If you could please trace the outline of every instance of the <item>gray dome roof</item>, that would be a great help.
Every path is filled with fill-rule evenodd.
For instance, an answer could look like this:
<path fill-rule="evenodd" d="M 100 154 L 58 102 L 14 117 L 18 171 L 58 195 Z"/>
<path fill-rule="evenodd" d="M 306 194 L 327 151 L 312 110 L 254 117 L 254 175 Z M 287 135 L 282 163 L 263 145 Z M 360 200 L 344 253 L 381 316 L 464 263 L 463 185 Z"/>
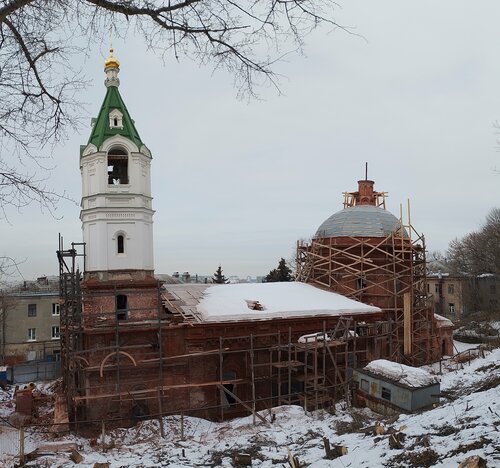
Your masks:
<path fill-rule="evenodd" d="M 370 205 L 357 205 L 352 207 L 347 208 L 335 213 L 322 223 L 316 232 L 315 237 L 341 237 L 345 236 L 364 237 L 386 237 L 392 232 L 398 230 L 401 226 L 399 220 L 390 212 L 378 207 Z M 404 237 L 408 237 L 406 230 L 404 230 Z"/>

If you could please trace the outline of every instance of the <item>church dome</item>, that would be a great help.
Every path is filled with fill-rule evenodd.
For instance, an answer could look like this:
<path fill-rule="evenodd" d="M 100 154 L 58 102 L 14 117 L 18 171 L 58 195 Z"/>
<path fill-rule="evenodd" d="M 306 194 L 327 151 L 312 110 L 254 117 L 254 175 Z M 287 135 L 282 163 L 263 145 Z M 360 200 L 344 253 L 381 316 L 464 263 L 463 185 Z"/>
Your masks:
<path fill-rule="evenodd" d="M 120 64 L 119 60 L 113 55 L 114 50 L 111 47 L 109 50 L 109 55 L 106 59 L 104 65 L 105 69 L 109 68 L 113 68 L 118 69 L 120 65 Z"/>
<path fill-rule="evenodd" d="M 314 237 L 344 237 L 348 236 L 359 237 L 387 237 L 391 232 L 403 229 L 403 236 L 408 237 L 407 232 L 402 227 L 398 218 L 385 209 L 371 205 L 357 205 L 343 209 L 335 213 L 323 222 L 319 227 Z"/>

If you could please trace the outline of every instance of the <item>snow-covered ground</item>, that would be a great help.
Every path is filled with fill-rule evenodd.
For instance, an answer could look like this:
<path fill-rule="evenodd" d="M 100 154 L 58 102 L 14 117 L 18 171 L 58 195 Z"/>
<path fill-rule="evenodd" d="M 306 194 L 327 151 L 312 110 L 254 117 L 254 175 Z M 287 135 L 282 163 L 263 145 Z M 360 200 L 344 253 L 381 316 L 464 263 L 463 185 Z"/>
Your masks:
<path fill-rule="evenodd" d="M 335 415 L 322 410 L 306 414 L 300 406 L 285 406 L 272 409 L 274 422 L 265 424 L 259 421 L 253 426 L 251 416 L 222 423 L 216 423 L 197 418 L 184 417 L 184 440 L 181 440 L 181 417 L 164 417 L 165 437 L 161 439 L 158 420 L 143 422 L 131 429 L 118 430 L 107 433 L 105 442 L 107 449 L 96 447 L 92 448 L 87 440 L 73 436 L 56 439 L 78 443 L 83 460 L 79 465 L 70 461 L 67 454 L 49 455 L 34 460 L 27 466 L 74 467 L 93 467 L 95 462 L 110 462 L 110 468 L 127 467 L 161 467 L 232 466 L 232 456 L 237 453 L 249 453 L 252 457 L 254 466 L 264 467 L 289 466 L 287 460 L 290 452 L 299 459 L 301 466 L 316 467 L 330 467 L 431 466 L 456 468 L 459 462 L 472 455 L 479 455 L 486 459 L 489 467 L 500 466 L 500 348 L 456 371 L 449 371 L 440 377 L 442 391 L 447 397 L 441 399 L 441 406 L 418 414 L 402 415 L 389 421 L 368 410 L 347 408 L 341 403 L 337 405 Z M 405 435 L 402 450 L 389 447 L 390 434 L 374 435 L 373 426 L 378 420 L 388 432 L 400 431 Z M 332 460 L 325 459 L 323 436 L 333 445 L 347 446 L 348 454 Z M 41 443 L 50 439 L 47 433 L 30 433 L 29 437 Z M 13 467 L 13 458 L 0 454 L 0 466 Z M 261 412 L 262 416 L 269 418 L 269 412 Z M 428 370 L 433 371 L 437 366 L 428 366 Z M 0 439 L 4 437 L 0 427 Z"/>

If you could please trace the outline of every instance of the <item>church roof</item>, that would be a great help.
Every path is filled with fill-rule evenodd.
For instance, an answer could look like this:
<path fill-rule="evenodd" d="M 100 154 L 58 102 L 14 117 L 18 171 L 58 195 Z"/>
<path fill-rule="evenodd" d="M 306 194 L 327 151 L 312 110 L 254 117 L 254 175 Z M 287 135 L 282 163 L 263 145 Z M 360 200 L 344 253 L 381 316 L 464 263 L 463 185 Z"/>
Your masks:
<path fill-rule="evenodd" d="M 201 323 L 206 322 L 246 321 L 296 318 L 297 317 L 324 317 L 360 314 L 381 313 L 381 308 L 364 304 L 333 292 L 323 290 L 308 284 L 297 282 L 277 282 L 273 283 L 210 284 L 191 284 L 165 285 L 164 287 L 170 299 L 170 304 L 180 310 L 185 320 Z"/>
<path fill-rule="evenodd" d="M 316 233 L 315 237 L 341 237 L 345 236 L 362 237 L 387 237 L 391 232 L 403 230 L 403 237 L 408 237 L 407 233 L 401 225 L 400 221 L 392 214 L 384 209 L 370 205 L 356 205 L 337 212 L 331 216 L 321 224 Z"/>
<path fill-rule="evenodd" d="M 89 139 L 88 144 L 92 144 L 99 148 L 106 139 L 116 135 L 120 135 L 129 139 L 135 143 L 139 149 L 143 145 L 142 141 L 131 117 L 122 99 L 117 86 L 109 86 L 97 118 L 94 125 Z M 122 113 L 122 128 L 110 128 L 109 121 L 109 114 L 114 108 Z"/>

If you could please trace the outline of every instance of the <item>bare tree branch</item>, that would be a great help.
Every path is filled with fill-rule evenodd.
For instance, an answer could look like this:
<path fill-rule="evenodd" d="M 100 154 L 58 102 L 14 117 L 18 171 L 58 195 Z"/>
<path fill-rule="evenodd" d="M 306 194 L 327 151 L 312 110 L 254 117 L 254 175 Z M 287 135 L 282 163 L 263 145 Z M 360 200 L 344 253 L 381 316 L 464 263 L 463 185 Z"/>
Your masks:
<path fill-rule="evenodd" d="M 31 168 L 39 163 L 43 149 L 56 143 L 66 136 L 66 132 L 77 125 L 79 105 L 75 95 L 85 83 L 70 64 L 77 62 L 70 57 L 85 53 L 75 45 L 83 42 L 82 38 L 104 39 L 109 25 L 113 25 L 117 34 L 141 36 L 146 46 L 157 51 L 161 57 L 172 52 L 178 60 L 183 54 L 215 69 L 224 68 L 232 73 L 240 95 L 257 96 L 256 85 L 269 84 L 279 90 L 279 79 L 274 70 L 275 63 L 291 50 L 302 48 L 305 36 L 321 24 L 341 28 L 333 18 L 337 4 L 331 0 L 0 0 L 0 211 L 5 215 L 5 207 L 10 205 L 18 209 L 35 202 L 52 212 L 59 195 L 46 187 Z M 13 157 L 30 170 L 18 173 L 14 170 Z"/>

